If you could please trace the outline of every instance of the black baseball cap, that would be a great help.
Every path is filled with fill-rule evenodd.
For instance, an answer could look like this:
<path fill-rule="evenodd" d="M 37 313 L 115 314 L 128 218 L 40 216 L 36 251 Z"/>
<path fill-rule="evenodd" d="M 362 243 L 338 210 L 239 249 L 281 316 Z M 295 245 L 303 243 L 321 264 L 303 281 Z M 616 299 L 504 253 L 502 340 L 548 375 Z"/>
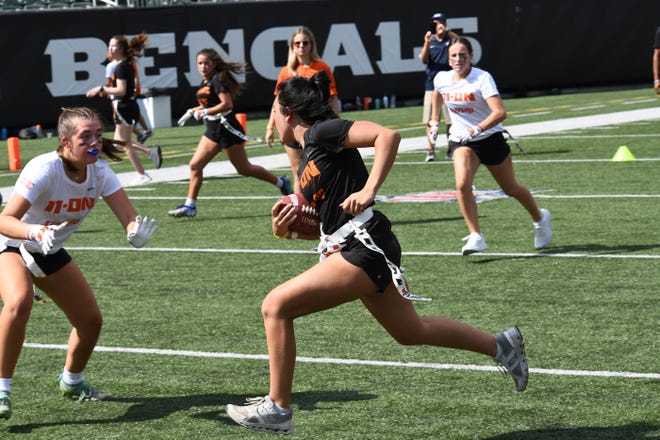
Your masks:
<path fill-rule="evenodd" d="M 436 21 L 446 22 L 446 17 L 444 13 L 443 13 L 440 12 L 436 13 L 432 16 L 431 21 Z"/>

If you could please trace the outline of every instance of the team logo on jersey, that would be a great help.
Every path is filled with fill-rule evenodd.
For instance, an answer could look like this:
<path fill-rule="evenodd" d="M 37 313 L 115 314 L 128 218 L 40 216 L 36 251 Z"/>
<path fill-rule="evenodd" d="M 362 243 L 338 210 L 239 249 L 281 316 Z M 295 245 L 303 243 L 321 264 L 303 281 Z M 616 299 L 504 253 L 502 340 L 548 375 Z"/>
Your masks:
<path fill-rule="evenodd" d="M 35 184 L 33 181 L 24 177 L 20 179 L 19 185 L 20 185 L 24 187 L 25 189 L 29 190 L 33 188 Z"/>

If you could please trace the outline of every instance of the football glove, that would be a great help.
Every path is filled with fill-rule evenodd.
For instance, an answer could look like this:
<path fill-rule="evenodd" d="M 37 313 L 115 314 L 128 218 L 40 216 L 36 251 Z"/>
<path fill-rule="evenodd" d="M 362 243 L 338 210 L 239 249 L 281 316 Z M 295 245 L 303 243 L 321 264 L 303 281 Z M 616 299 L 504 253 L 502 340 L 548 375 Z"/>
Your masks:
<path fill-rule="evenodd" d="M 157 229 L 157 224 L 155 219 L 147 216 L 143 217 L 138 215 L 135 220 L 134 226 L 127 235 L 127 239 L 130 244 L 136 248 L 141 248 L 146 244 Z"/>
<path fill-rule="evenodd" d="M 429 128 L 430 126 L 428 137 L 429 135 L 429 139 L 434 146 L 435 144 L 437 139 L 439 127 L 439 121 L 433 119 L 428 122 Z"/>
<path fill-rule="evenodd" d="M 184 126 L 188 120 L 192 117 L 193 117 L 194 111 L 192 108 L 190 109 L 188 109 L 182 117 L 178 120 L 177 124 L 180 126 Z"/>
<path fill-rule="evenodd" d="M 26 231 L 26 236 L 29 240 L 37 242 L 40 245 L 43 255 L 47 255 L 52 248 L 55 241 L 61 234 L 58 232 L 66 226 L 67 222 L 64 222 L 58 225 L 30 225 Z"/>
<path fill-rule="evenodd" d="M 460 141 L 461 144 L 466 144 L 475 137 L 482 133 L 483 132 L 482 128 L 478 125 L 475 126 L 471 128 L 470 128 L 461 136 Z"/>
<path fill-rule="evenodd" d="M 206 116 L 208 115 L 207 109 L 199 109 L 195 110 L 193 115 L 196 120 L 200 120 Z"/>

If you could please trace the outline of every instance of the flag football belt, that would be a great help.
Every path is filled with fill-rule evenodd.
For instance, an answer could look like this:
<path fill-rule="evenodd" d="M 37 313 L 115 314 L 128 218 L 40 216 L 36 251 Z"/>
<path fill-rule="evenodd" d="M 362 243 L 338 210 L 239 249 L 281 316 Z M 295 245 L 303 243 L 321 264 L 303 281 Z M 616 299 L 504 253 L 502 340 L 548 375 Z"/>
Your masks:
<path fill-rule="evenodd" d="M 25 243 L 21 243 L 19 249 L 22 257 L 25 262 L 27 267 L 30 271 L 35 277 L 40 278 L 45 277 L 46 275 L 36 262 L 34 258 L 29 251 L 25 248 Z"/>
<path fill-rule="evenodd" d="M 366 248 L 383 256 L 391 272 L 392 280 L 400 295 L 405 299 L 412 300 L 430 301 L 430 299 L 418 296 L 411 293 L 402 269 L 388 259 L 386 255 L 374 241 L 366 229 L 361 227 L 372 218 L 373 212 L 372 208 L 368 208 L 359 215 L 348 221 L 330 236 L 322 232 L 321 239 L 317 250 L 321 255 L 321 260 L 343 248 L 347 239 L 353 234 Z"/>
<path fill-rule="evenodd" d="M 252 142 L 260 142 L 263 140 L 259 137 L 250 137 L 240 131 L 235 129 L 227 120 L 225 116 L 232 112 L 232 110 L 227 110 L 229 111 L 222 112 L 212 115 L 207 115 L 203 118 L 210 121 L 219 121 L 229 132 L 245 141 Z"/>
<path fill-rule="evenodd" d="M 527 154 L 526 152 L 521 146 L 518 142 L 516 138 L 513 137 L 510 132 L 506 129 L 503 129 L 504 133 L 506 133 L 513 142 L 524 158 L 527 158 Z"/>

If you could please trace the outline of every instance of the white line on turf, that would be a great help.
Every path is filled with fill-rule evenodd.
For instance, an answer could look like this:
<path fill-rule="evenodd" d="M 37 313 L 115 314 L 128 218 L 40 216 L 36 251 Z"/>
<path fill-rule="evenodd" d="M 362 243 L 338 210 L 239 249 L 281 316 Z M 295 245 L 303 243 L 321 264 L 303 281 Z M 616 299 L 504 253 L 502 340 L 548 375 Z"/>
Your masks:
<path fill-rule="evenodd" d="M 316 251 L 308 250 L 261 249 L 227 249 L 205 248 L 159 248 L 153 247 L 136 249 L 128 247 L 67 247 L 67 250 L 76 251 L 102 251 L 119 252 L 123 251 L 128 252 L 179 252 L 202 253 L 224 253 L 267 254 L 307 254 L 316 255 Z M 626 259 L 660 259 L 660 255 L 631 254 L 627 255 L 616 254 L 552 253 L 505 253 L 484 252 L 471 255 L 470 258 L 478 258 L 482 256 L 489 257 L 514 257 L 518 258 L 523 257 L 532 258 L 536 257 L 551 258 L 585 258 Z M 463 256 L 458 252 L 445 252 L 403 251 L 402 256 Z"/>
<path fill-rule="evenodd" d="M 453 364 L 383 361 L 352 359 L 326 358 L 302 357 L 296 357 L 297 362 L 342 365 L 364 365 L 386 367 L 419 368 L 445 370 L 478 371 L 499 371 L 497 367 L 492 366 Z M 131 353 L 137 354 L 207 358 L 267 360 L 267 355 L 197 351 L 115 347 L 96 346 L 94 350 L 98 352 Z M 660 379 L 660 373 L 645 373 L 618 371 L 600 371 L 530 368 L 529 373 L 568 376 L 613 377 L 651 379 Z M 52 344 L 24 343 L 25 348 L 68 350 L 66 345 Z"/>

